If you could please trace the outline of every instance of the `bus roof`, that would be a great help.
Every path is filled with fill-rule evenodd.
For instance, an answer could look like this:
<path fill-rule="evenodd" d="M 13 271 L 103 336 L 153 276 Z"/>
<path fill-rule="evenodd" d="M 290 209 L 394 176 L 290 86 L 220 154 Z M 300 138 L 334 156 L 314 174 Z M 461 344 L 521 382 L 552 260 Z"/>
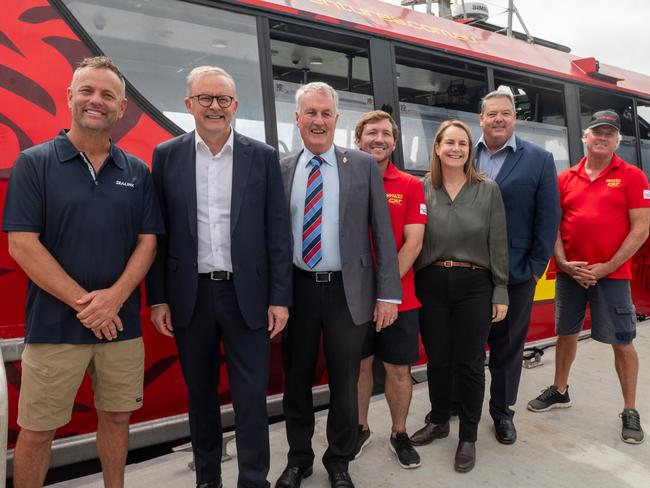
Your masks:
<path fill-rule="evenodd" d="M 317 21 L 350 28 L 360 31 L 393 38 L 436 48 L 445 51 L 513 67 L 596 86 L 626 92 L 650 99 L 650 76 L 604 64 L 600 64 L 598 73 L 594 68 L 596 61 L 587 59 L 581 62 L 578 56 L 537 45 L 478 28 L 398 6 L 374 0 L 237 0 L 237 2 Z"/>

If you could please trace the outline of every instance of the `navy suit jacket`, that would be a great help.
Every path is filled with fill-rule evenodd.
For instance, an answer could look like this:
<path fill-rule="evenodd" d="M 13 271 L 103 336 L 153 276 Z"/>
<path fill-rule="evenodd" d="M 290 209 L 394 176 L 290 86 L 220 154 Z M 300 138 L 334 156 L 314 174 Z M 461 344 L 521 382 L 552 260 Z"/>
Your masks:
<path fill-rule="evenodd" d="M 269 304 L 291 306 L 292 294 L 292 263 L 291 232 L 277 152 L 272 147 L 234 132 L 231 213 L 231 254 L 235 290 L 240 310 L 249 329 L 258 329 L 268 325 L 267 312 Z M 152 163 L 153 179 L 167 229 L 166 235 L 159 237 L 156 258 L 147 276 L 147 298 L 150 305 L 164 303 L 170 304 L 173 327 L 187 327 L 194 311 L 198 285 L 198 267 L 196 173 L 196 159 L 195 136 L 193 131 L 158 145 L 154 151 Z"/>
<path fill-rule="evenodd" d="M 507 156 L 497 176 L 496 181 L 500 188 L 506 212 L 508 239 L 509 263 L 509 284 L 518 284 L 531 279 L 534 275 L 541 277 L 544 272 L 552 253 L 561 217 L 557 174 L 552 154 L 540 147 L 516 136 L 517 150 Z"/>

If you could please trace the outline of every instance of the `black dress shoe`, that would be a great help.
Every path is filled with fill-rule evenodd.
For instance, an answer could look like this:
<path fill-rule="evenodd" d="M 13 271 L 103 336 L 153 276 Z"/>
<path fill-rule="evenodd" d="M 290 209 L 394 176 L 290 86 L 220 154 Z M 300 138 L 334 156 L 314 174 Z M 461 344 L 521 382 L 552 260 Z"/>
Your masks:
<path fill-rule="evenodd" d="M 282 473 L 275 484 L 275 488 L 299 488 L 303 479 L 307 478 L 313 474 L 313 467 L 311 466 L 305 467 L 287 466 Z"/>
<path fill-rule="evenodd" d="M 423 427 L 414 433 L 410 438 L 412 445 L 417 446 L 421 446 L 429 444 L 436 439 L 441 439 L 447 437 L 449 434 L 449 421 L 442 424 L 436 424 L 428 423 Z"/>
<path fill-rule="evenodd" d="M 511 419 L 504 419 L 495 421 L 495 436 L 498 441 L 503 444 L 509 445 L 510 444 L 514 444 L 517 439 L 517 432 L 513 422 Z"/>
<path fill-rule="evenodd" d="M 353 484 L 349 474 L 346 470 L 345 472 L 334 473 L 330 473 L 329 477 L 331 488 L 354 488 L 354 484 Z"/>
<path fill-rule="evenodd" d="M 222 482 L 220 478 L 218 481 L 213 481 L 202 483 L 197 483 L 196 486 L 198 488 L 222 488 Z"/>
<path fill-rule="evenodd" d="M 454 467 L 457 472 L 469 472 L 475 467 L 475 443 L 460 440 L 456 451 Z"/>

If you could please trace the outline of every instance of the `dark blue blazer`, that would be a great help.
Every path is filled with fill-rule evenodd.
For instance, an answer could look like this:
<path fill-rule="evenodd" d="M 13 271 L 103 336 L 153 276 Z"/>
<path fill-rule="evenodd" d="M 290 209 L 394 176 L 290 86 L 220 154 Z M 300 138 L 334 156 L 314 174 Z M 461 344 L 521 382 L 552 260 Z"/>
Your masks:
<path fill-rule="evenodd" d="M 561 217 L 557 174 L 552 154 L 540 147 L 516 136 L 517 150 L 509 154 L 497 176 L 496 181 L 500 188 L 506 211 L 509 259 L 509 284 L 518 284 L 530 279 L 534 275 L 541 277 L 544 272 L 552 253 Z"/>
<path fill-rule="evenodd" d="M 231 213 L 231 254 L 235 289 L 240 310 L 248 328 L 257 329 L 268 326 L 267 311 L 269 304 L 290 306 L 292 298 L 292 257 L 290 224 L 277 152 L 272 147 L 234 132 Z M 198 285 L 198 264 L 195 136 L 193 131 L 160 144 L 155 148 L 152 161 L 153 179 L 168 233 L 158 238 L 157 256 L 147 276 L 147 300 L 150 305 L 168 303 L 171 309 L 173 327 L 187 327 L 194 311 Z"/>

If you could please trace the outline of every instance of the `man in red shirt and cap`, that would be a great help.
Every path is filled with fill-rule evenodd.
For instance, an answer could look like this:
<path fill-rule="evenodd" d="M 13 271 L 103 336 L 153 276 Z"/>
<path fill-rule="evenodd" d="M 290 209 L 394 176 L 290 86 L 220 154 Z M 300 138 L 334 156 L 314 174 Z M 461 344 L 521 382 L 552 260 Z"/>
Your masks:
<path fill-rule="evenodd" d="M 615 365 L 623 393 L 624 407 L 622 414 L 622 440 L 629 443 L 641 443 L 644 436 L 635 402 L 638 371 L 638 357 L 632 342 L 636 335 L 636 316 L 630 293 L 631 258 L 648 237 L 650 222 L 650 191 L 646 177 L 640 169 L 624 161 L 614 153 L 621 141 L 619 115 L 613 109 L 595 112 L 583 136 L 587 154 L 579 163 L 559 175 L 560 199 L 563 215 L 554 252 L 558 272 L 556 280 L 556 363 L 554 383 L 527 404 L 530 411 L 539 412 L 571 406 L 567 383 L 571 365 L 576 355 L 578 335 L 584 323 L 586 306 L 589 302 L 592 322 L 591 338 L 613 346 Z"/>

